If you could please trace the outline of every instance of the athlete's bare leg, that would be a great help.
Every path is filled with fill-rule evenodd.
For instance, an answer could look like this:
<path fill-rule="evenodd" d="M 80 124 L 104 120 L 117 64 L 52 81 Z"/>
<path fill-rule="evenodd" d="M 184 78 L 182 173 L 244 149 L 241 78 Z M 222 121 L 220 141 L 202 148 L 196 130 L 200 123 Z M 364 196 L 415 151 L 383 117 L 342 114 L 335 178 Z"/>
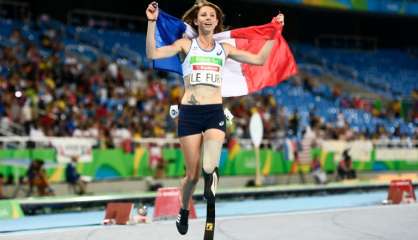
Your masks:
<path fill-rule="evenodd" d="M 181 199 L 180 197 L 181 207 L 180 212 L 176 224 L 177 228 L 180 234 L 186 234 L 188 229 L 188 225 L 189 203 L 194 191 L 200 176 L 200 170 L 201 166 L 200 162 L 201 156 L 201 147 L 203 138 L 201 134 L 192 135 L 181 137 L 180 140 L 181 148 L 183 152 L 185 160 L 186 170 L 186 175 L 183 179 L 181 183 Z"/>

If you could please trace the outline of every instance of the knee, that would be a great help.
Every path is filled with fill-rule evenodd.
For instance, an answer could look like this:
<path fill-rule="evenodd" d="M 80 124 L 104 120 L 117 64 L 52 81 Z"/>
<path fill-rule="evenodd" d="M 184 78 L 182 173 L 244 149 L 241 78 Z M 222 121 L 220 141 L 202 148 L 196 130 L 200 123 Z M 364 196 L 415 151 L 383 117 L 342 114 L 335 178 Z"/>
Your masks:
<path fill-rule="evenodd" d="M 202 168 L 205 173 L 210 174 L 214 172 L 218 167 L 218 158 L 213 158 L 213 155 L 212 158 L 209 158 L 207 157 L 203 159 L 203 164 Z"/>
<path fill-rule="evenodd" d="M 185 181 L 189 184 L 196 185 L 198 183 L 199 179 L 199 177 L 194 174 L 187 174 L 185 178 Z"/>
<path fill-rule="evenodd" d="M 204 173 L 210 174 L 214 172 L 217 167 L 218 166 L 212 165 L 204 165 L 203 168 Z"/>

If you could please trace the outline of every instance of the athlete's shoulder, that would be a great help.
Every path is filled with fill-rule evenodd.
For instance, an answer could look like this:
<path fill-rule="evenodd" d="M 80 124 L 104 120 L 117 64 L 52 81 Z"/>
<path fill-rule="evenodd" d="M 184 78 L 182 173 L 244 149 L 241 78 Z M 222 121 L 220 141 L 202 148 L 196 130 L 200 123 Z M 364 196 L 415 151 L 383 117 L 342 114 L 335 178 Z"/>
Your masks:
<path fill-rule="evenodd" d="M 223 42 L 219 44 L 223 47 L 223 48 L 225 52 L 225 55 L 228 56 L 231 51 L 232 48 L 233 50 L 234 46 L 229 43 L 225 42 Z"/>
<path fill-rule="evenodd" d="M 192 41 L 191 39 L 187 38 L 181 38 L 177 40 L 176 39 L 176 43 L 181 44 L 185 44 L 190 45 Z"/>
<path fill-rule="evenodd" d="M 226 48 L 233 47 L 230 43 L 226 42 L 222 42 L 218 43 L 223 47 Z"/>
<path fill-rule="evenodd" d="M 191 46 L 192 41 L 190 39 L 186 38 L 182 38 L 177 40 L 176 40 L 174 44 L 180 47 L 184 53 L 187 53 L 189 50 Z"/>

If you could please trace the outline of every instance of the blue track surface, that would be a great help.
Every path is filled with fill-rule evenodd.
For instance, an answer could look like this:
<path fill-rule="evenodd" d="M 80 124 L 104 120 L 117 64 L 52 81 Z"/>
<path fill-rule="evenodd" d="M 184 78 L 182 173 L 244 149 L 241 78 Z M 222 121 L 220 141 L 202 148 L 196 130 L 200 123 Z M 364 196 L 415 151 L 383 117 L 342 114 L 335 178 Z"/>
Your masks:
<path fill-rule="evenodd" d="M 286 198 L 234 201 L 223 201 L 217 203 L 217 216 L 233 216 L 272 213 L 291 212 L 324 209 L 342 208 L 363 206 L 378 205 L 387 197 L 387 191 L 377 191 L 379 192 L 359 193 L 351 193 L 338 195 L 316 196 L 306 197 Z M 95 211 L 93 212 L 85 212 L 29 216 L 15 220 L 0 220 L 0 232 L 9 232 L 47 230 L 47 229 L 95 225 L 102 223 L 104 215 L 104 211 Z M 205 204 L 196 204 L 196 209 L 198 217 L 205 217 L 206 211 Z M 153 216 L 153 207 L 150 207 L 148 215 Z"/>

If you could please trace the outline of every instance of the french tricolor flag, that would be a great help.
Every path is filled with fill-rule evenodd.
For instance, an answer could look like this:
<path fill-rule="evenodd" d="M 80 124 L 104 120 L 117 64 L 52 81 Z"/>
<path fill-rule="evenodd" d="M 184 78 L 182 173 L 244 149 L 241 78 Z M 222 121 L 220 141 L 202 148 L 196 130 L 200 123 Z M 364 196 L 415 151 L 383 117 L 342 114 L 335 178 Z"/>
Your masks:
<path fill-rule="evenodd" d="M 214 35 L 216 41 L 229 43 L 237 48 L 246 50 L 255 53 L 259 51 L 267 40 L 276 39 L 277 41 L 264 65 L 260 66 L 245 64 L 240 63 L 229 58 L 226 60 L 222 76 L 223 81 L 222 86 L 222 97 L 243 96 L 270 86 L 274 86 L 285 80 L 291 76 L 297 73 L 296 63 L 287 43 L 281 34 L 282 29 L 282 25 L 278 23 L 273 22 L 263 25 L 236 29 L 219 33 Z M 156 37 L 156 46 L 159 47 L 172 44 L 176 40 L 185 36 L 192 38 L 197 36 L 193 29 L 185 23 L 178 19 L 164 12 L 160 9 L 157 22 Z M 179 56 L 175 56 L 170 58 L 153 60 L 153 68 L 173 72 L 183 75 Z"/>

